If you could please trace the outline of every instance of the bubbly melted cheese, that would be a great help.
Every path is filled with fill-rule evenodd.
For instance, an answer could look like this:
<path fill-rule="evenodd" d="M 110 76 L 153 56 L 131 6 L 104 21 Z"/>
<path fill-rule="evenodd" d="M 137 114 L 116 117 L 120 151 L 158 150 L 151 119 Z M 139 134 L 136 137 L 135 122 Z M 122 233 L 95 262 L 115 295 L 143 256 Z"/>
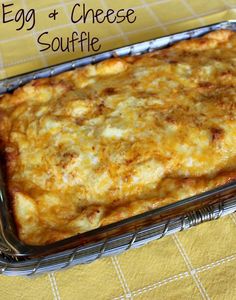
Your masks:
<path fill-rule="evenodd" d="M 48 79 L 36 80 L 15 91 L 12 95 L 5 95 L 0 101 L 0 128 L 1 146 L 6 156 L 8 188 L 12 197 L 15 218 L 20 239 L 28 244 L 41 245 L 49 243 L 168 204 L 218 186 L 236 178 L 236 34 L 225 29 L 207 35 L 203 38 L 181 42 L 169 48 L 140 56 L 112 59 Z"/>

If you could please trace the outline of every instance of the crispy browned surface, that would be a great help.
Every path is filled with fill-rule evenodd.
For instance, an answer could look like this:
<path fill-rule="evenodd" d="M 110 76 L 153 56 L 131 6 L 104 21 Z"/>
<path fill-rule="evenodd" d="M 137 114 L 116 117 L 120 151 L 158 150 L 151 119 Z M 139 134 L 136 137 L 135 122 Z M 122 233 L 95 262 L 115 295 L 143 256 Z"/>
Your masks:
<path fill-rule="evenodd" d="M 6 155 L 8 188 L 12 196 L 15 216 L 20 239 L 29 244 L 46 244 L 149 210 L 210 189 L 230 181 L 236 178 L 236 52 L 236 34 L 225 29 L 207 35 L 203 38 L 181 42 L 169 48 L 136 57 L 116 58 L 48 79 L 36 80 L 15 91 L 13 95 L 5 95 L 0 101 L 0 146 Z"/>

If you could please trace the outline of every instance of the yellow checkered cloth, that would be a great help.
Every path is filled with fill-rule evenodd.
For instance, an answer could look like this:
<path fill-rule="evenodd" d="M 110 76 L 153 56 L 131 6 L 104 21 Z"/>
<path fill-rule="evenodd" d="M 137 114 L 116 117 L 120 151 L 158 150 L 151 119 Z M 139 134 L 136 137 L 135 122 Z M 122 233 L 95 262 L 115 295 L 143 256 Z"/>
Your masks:
<path fill-rule="evenodd" d="M 0 277 L 0 300 L 29 299 L 53 299 L 58 300 L 81 299 L 85 300 L 114 299 L 219 299 L 232 300 L 236 299 L 236 215 L 232 214 L 217 221 L 206 223 L 181 233 L 153 242 L 146 246 L 139 249 L 129 251 L 121 255 L 99 260 L 89 265 L 78 266 L 66 271 L 56 272 L 31 279 L 21 278 Z M 124 1 L 106 0 L 85 0 L 87 7 L 105 9 L 134 8 L 137 16 L 137 21 L 133 24 L 124 23 L 120 24 L 71 24 L 69 14 L 74 4 L 79 1 L 59 0 L 17 0 L 13 1 L 1 1 L 1 3 L 14 3 L 13 12 L 21 8 L 35 8 L 37 17 L 35 27 L 33 31 L 24 30 L 16 32 L 14 23 L 0 24 L 0 79 L 10 76 L 80 57 L 80 53 L 40 52 L 36 41 L 38 36 L 44 31 L 48 31 L 51 38 L 57 35 L 68 36 L 74 31 L 90 31 L 94 36 L 98 36 L 102 42 L 102 51 L 167 34 L 229 19 L 236 19 L 236 0 L 159 0 L 128 0 Z M 55 7 L 61 16 L 55 21 L 47 17 Z"/>

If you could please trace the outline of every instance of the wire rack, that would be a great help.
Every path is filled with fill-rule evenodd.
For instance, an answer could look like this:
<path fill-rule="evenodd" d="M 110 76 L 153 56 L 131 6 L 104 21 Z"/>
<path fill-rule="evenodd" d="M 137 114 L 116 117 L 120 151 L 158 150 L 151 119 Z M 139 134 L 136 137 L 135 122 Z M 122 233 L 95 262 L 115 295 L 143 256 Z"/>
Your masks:
<path fill-rule="evenodd" d="M 72 249 L 59 253 L 39 258 L 33 258 L 29 259 L 25 258 L 18 258 L 1 254 L 0 259 L 0 273 L 6 275 L 13 276 L 30 276 L 67 268 L 80 264 L 85 264 L 94 261 L 99 258 L 118 254 L 133 248 L 137 248 L 150 242 L 192 227 L 208 221 L 215 220 L 223 216 L 227 215 L 236 211 L 236 196 L 234 198 L 217 204 L 205 207 L 196 211 L 193 211 L 181 217 L 173 218 L 145 228 L 141 230 L 122 235 L 118 238 L 112 238 L 90 245 Z"/>

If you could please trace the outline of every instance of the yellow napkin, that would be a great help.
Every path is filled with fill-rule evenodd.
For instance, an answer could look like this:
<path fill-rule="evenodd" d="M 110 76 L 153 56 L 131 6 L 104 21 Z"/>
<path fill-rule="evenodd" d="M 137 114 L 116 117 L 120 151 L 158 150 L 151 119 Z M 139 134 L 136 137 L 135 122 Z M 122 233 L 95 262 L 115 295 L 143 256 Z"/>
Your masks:
<path fill-rule="evenodd" d="M 110 258 L 102 259 L 89 265 L 78 266 L 68 270 L 45 275 L 31 279 L 21 278 L 0 277 L 0 299 L 58 299 L 97 299 L 209 299 L 232 300 L 236 298 L 236 215 L 231 215 L 216 221 L 210 222 L 166 238 L 151 243 L 139 249 L 131 250 L 121 255 Z M 137 18 L 136 23 L 107 24 L 71 24 L 70 19 L 70 13 L 73 6 L 80 1 L 32 0 L 16 0 L 14 1 L 1 1 L 1 3 L 15 3 L 7 8 L 13 11 L 7 16 L 10 20 L 20 8 L 29 9 L 33 7 L 36 11 L 36 23 L 33 31 L 27 31 L 27 26 L 19 32 L 15 30 L 19 25 L 10 22 L 4 25 L 0 20 L 0 78 L 3 78 L 80 57 L 82 53 L 39 52 L 40 47 L 37 43 L 38 36 L 45 31 L 49 31 L 49 39 L 58 36 L 66 37 L 76 30 L 81 31 L 89 31 L 100 39 L 102 44 L 102 51 L 167 34 L 224 20 L 236 18 L 236 0 L 215 1 L 211 0 L 159 0 L 128 0 L 124 1 L 106 0 L 93 1 L 89 0 L 84 1 L 89 8 L 98 8 L 107 9 L 134 8 Z M 55 20 L 47 16 L 56 8 L 60 16 Z"/>
<path fill-rule="evenodd" d="M 206 223 L 175 235 L 158 240 L 138 249 L 130 250 L 121 255 L 99 260 L 91 264 L 78 266 L 67 270 L 37 277 L 32 279 L 22 278 L 0 277 L 0 299 L 4 300 L 33 299 L 42 299 L 69 300 L 73 299 L 94 300 L 115 299 L 119 300 L 128 299 L 153 299 L 157 300 L 170 299 L 176 300 L 203 299 L 235 300 L 236 294 L 236 215 L 231 215 L 218 220 Z"/>
<path fill-rule="evenodd" d="M 78 50 L 73 53 L 48 51 L 40 52 L 39 50 L 43 48 L 37 41 L 38 37 L 45 32 L 49 33 L 43 37 L 42 41 L 49 43 L 56 37 L 70 37 L 74 30 L 89 32 L 94 36 L 99 38 L 102 46 L 100 51 L 103 51 L 168 34 L 221 21 L 236 18 L 236 0 L 191 0 L 187 1 L 175 0 L 128 0 L 124 1 L 106 0 L 101 0 L 97 1 L 91 0 L 81 1 L 86 3 L 86 7 L 96 9 L 100 7 L 104 10 L 111 9 L 117 10 L 121 8 L 128 9 L 133 7 L 137 18 L 135 22 L 131 24 L 126 21 L 119 24 L 110 24 L 106 22 L 99 24 L 94 24 L 89 21 L 85 24 L 73 24 L 71 21 L 71 11 L 75 4 L 81 2 L 73 0 L 43 0 L 39 1 L 31 0 L 17 0 L 13 1 L 0 1 L 6 3 L 14 3 L 14 5 L 5 8 L 5 12 L 9 13 L 4 17 L 8 20 L 13 19 L 19 10 L 24 8 L 25 14 L 31 9 L 35 9 L 36 20 L 34 28 L 30 31 L 26 30 L 32 25 L 32 21 L 28 22 L 19 32 L 15 30 L 23 25 L 20 17 L 18 22 L 9 22 L 4 24 L 0 19 L 0 78 L 4 78 L 44 67 L 88 55 L 86 51 L 82 53 Z M 56 20 L 48 17 L 55 9 L 58 13 Z M 0 10 L 0 18 L 2 14 Z M 76 14 L 78 18 L 79 13 Z"/>

